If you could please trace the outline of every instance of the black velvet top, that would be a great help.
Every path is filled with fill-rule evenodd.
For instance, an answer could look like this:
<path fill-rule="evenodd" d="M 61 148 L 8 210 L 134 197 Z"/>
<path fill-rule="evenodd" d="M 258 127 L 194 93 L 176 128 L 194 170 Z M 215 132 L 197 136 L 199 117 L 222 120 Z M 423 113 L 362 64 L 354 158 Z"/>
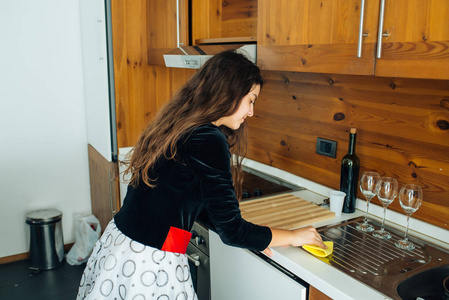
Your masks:
<path fill-rule="evenodd" d="M 256 225 L 246 221 L 241 216 L 238 202 L 234 190 L 230 166 L 231 155 L 226 137 L 216 125 L 208 124 L 195 129 L 178 143 L 177 160 L 160 159 L 154 169 L 154 174 L 157 179 L 156 187 L 152 188 L 142 183 L 136 187 L 128 186 L 128 190 L 122 207 L 114 218 L 117 228 L 130 238 L 146 245 L 156 248 L 161 249 L 171 226 L 190 231 L 195 220 L 198 219 L 207 225 L 219 235 L 224 243 L 229 245 L 261 251 L 268 247 L 272 237 L 271 230 L 267 227 Z"/>

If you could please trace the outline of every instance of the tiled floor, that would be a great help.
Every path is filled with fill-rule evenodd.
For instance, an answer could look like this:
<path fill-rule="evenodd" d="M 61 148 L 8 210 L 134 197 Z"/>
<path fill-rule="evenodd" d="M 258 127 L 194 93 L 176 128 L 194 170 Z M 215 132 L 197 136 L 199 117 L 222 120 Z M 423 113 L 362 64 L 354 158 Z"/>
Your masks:
<path fill-rule="evenodd" d="M 29 260 L 25 260 L 16 262 L 0 265 L 0 299 L 5 300 L 27 300 L 31 299 L 36 300 L 75 300 L 82 273 L 85 267 L 85 264 L 77 266 L 71 266 L 64 261 L 63 265 L 52 270 L 44 271 L 37 273 L 29 270 Z"/>

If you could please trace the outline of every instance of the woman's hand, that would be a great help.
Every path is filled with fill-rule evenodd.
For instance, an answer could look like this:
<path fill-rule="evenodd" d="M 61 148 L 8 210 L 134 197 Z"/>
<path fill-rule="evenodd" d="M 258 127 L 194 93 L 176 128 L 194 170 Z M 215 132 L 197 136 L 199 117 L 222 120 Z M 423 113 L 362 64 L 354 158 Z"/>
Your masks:
<path fill-rule="evenodd" d="M 306 244 L 311 245 L 315 245 L 324 249 L 328 248 L 323 242 L 320 235 L 313 226 L 307 226 L 302 228 L 291 230 L 275 229 L 271 228 L 272 234 L 272 239 L 269 247 L 282 246 L 284 245 L 301 246 Z M 272 250 L 270 248 L 266 248 L 263 252 L 270 257 L 273 256 Z"/>
<path fill-rule="evenodd" d="M 267 249 L 263 250 L 263 253 L 267 255 L 268 257 L 272 257 L 273 255 L 273 253 L 271 249 L 269 248 L 265 248 Z"/>
<path fill-rule="evenodd" d="M 294 246 L 301 246 L 306 244 L 311 245 L 315 245 L 324 249 L 328 248 L 327 247 L 323 242 L 321 237 L 320 235 L 313 226 L 309 226 L 298 229 L 292 231 L 294 235 L 293 241 L 290 244 Z"/>

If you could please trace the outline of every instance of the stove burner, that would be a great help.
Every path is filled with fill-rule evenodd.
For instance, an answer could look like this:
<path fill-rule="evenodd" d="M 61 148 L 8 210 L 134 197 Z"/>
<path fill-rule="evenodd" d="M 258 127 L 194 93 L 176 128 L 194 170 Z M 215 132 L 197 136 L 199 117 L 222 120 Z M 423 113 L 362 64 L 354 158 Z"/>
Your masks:
<path fill-rule="evenodd" d="M 261 190 L 257 188 L 254 188 L 253 193 L 253 194 L 255 197 L 262 196 L 263 194 Z"/>
<path fill-rule="evenodd" d="M 262 190 L 257 188 L 253 188 L 253 194 L 252 194 L 247 190 L 243 190 L 242 193 L 242 199 L 248 199 L 252 197 L 258 197 L 263 195 L 263 194 Z"/>
<path fill-rule="evenodd" d="M 286 192 L 288 191 L 301 189 L 301 187 L 290 184 L 282 181 L 274 177 L 258 172 L 254 170 L 245 168 L 244 173 L 244 177 L 242 187 L 242 199 L 248 199 L 256 197 L 264 196 Z"/>

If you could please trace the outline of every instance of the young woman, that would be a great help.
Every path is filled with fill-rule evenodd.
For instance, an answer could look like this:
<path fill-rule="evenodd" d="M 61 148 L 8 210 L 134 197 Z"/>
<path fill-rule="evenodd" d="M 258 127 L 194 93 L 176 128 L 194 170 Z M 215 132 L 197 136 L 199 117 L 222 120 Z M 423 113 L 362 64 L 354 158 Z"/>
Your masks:
<path fill-rule="evenodd" d="M 296 246 L 312 244 L 325 248 L 320 236 L 312 226 L 294 230 L 281 230 L 255 225 L 242 219 L 239 208 L 238 199 L 241 192 L 241 160 L 246 152 L 245 119 L 254 115 L 254 107 L 263 83 L 259 68 L 242 55 L 233 51 L 225 51 L 213 57 L 191 78 L 159 113 L 143 132 L 133 149 L 127 171 L 131 177 L 123 207 L 109 224 L 95 247 L 82 276 L 77 299 L 95 299 L 99 298 L 118 299 L 197 299 L 190 276 L 187 258 L 185 252 L 191 236 L 190 231 L 195 220 L 199 220 L 217 232 L 225 244 L 264 252 L 268 255 L 272 255 L 270 247 L 290 244 Z M 232 159 L 232 153 L 241 158 L 236 161 Z"/>

